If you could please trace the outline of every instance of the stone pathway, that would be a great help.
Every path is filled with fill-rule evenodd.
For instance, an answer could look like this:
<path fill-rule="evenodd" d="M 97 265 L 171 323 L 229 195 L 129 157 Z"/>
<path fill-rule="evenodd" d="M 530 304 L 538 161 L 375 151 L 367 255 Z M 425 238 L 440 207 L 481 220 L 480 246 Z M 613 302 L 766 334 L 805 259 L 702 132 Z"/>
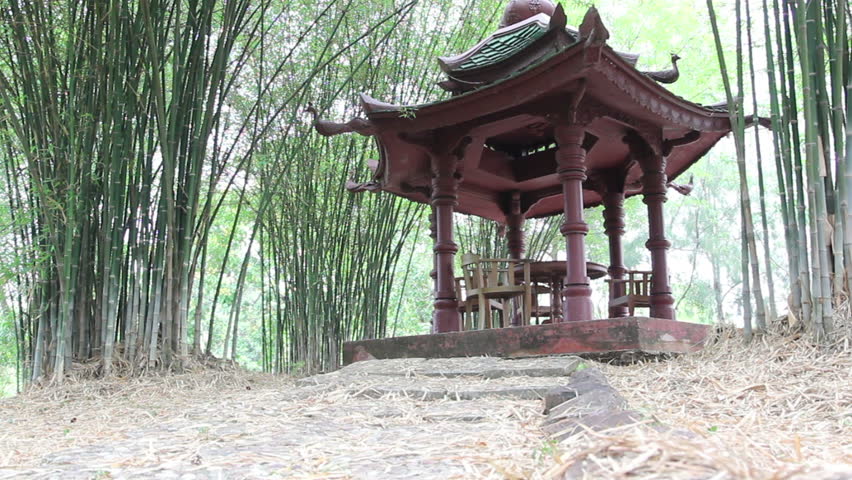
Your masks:
<path fill-rule="evenodd" d="M 495 358 L 377 360 L 353 364 L 336 372 L 302 379 L 220 387 L 200 387 L 185 392 L 168 390 L 156 396 L 133 393 L 111 395 L 111 403 L 67 401 L 32 423 L 33 434 L 0 435 L 0 478 L 51 478 L 76 479 L 137 478 L 185 479 L 228 478 L 366 478 L 397 479 L 540 478 L 552 464 L 552 443 L 542 429 L 544 398 L 551 394 L 551 408 L 576 395 L 568 386 L 572 375 L 588 378 L 587 364 L 577 357 L 560 356 L 510 360 Z M 554 409 L 545 429 L 564 433 L 566 420 L 579 418 L 564 408 Z M 29 421 L 5 403 L 0 402 L 0 424 Z"/>

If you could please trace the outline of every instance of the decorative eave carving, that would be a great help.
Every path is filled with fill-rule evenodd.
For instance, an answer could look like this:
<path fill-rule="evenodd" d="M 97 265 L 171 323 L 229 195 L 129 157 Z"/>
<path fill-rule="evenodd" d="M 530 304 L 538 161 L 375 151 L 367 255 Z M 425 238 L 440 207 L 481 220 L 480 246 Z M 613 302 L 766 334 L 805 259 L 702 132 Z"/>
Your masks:
<path fill-rule="evenodd" d="M 315 130 L 320 134 L 328 137 L 346 133 L 354 132 L 364 136 L 375 136 L 377 132 L 373 124 L 369 120 L 357 117 L 344 123 L 338 123 L 320 119 L 319 114 L 313 106 L 309 104 L 305 110 L 313 116 L 313 125 Z"/>
<path fill-rule="evenodd" d="M 666 70 L 642 72 L 643 74 L 660 83 L 669 84 L 676 82 L 679 78 L 679 70 L 677 66 L 677 61 L 681 58 L 676 54 L 672 53 L 671 58 L 672 68 Z"/>
<path fill-rule="evenodd" d="M 345 188 L 349 191 L 353 193 L 361 193 L 367 191 L 375 193 L 376 192 L 381 191 L 382 187 L 380 183 L 376 181 L 371 181 L 358 183 L 351 180 L 346 182 Z"/>
<path fill-rule="evenodd" d="M 727 113 L 710 111 L 697 105 L 680 106 L 660 97 L 672 95 L 668 91 L 653 91 L 661 88 L 636 70 L 631 71 L 615 65 L 614 54 L 605 56 L 594 68 L 612 82 L 615 86 L 635 100 L 639 104 L 649 111 L 676 124 L 696 130 L 708 132 L 713 131 L 729 131 L 731 126 Z"/>
<path fill-rule="evenodd" d="M 382 180 L 386 166 L 386 162 L 384 153 L 383 151 L 379 161 L 373 160 L 368 160 L 367 164 L 372 172 L 372 179 L 365 182 L 357 182 L 353 180 L 348 180 L 345 185 L 345 188 L 349 191 L 353 193 L 371 192 L 374 193 L 381 191 L 384 186 Z"/>
<path fill-rule="evenodd" d="M 360 97 L 361 104 L 363 109 L 368 115 L 378 111 L 399 111 L 405 107 L 381 101 L 361 92 Z"/>
<path fill-rule="evenodd" d="M 687 184 L 681 184 L 673 182 L 667 182 L 666 187 L 671 189 L 684 196 L 689 196 L 694 189 L 694 178 L 691 174 Z M 640 179 L 625 186 L 625 194 L 630 195 L 637 194 L 642 192 L 642 183 Z"/>
<path fill-rule="evenodd" d="M 689 196 L 694 188 L 694 177 L 695 176 L 691 175 L 687 184 L 679 184 L 672 182 L 667 182 L 667 187 L 672 189 L 684 196 Z"/>

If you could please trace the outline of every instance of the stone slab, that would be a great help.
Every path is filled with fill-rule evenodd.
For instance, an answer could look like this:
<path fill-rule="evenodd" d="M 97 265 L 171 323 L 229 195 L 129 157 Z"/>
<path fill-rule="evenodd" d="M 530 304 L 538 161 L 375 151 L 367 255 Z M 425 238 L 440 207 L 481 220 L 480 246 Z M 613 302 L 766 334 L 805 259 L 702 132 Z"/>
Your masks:
<path fill-rule="evenodd" d="M 642 420 L 641 414 L 632 410 L 618 410 L 616 411 L 602 411 L 598 413 L 587 415 L 577 419 L 567 418 L 555 423 L 544 425 L 541 429 L 554 439 L 560 441 L 587 430 L 597 431 L 601 431 L 623 426 L 636 424 Z"/>
<path fill-rule="evenodd" d="M 379 385 L 367 388 L 354 389 L 350 391 L 351 395 L 372 398 L 379 398 L 387 396 L 400 396 L 422 401 L 449 400 L 473 400 L 485 398 L 508 398 L 518 400 L 538 400 L 543 398 L 548 391 L 552 389 L 553 385 L 507 386 L 500 386 L 457 389 L 432 389 L 415 386 L 407 387 L 399 387 Z"/>
<path fill-rule="evenodd" d="M 297 381 L 298 386 L 324 385 L 345 383 L 371 376 L 380 377 L 408 378 L 413 377 L 444 378 L 474 377 L 482 379 L 497 379 L 513 377 L 566 377 L 572 374 L 583 361 L 577 356 L 548 356 L 544 357 L 513 359 L 489 357 L 439 358 L 435 359 L 409 358 L 356 362 L 334 372 L 311 376 Z"/>
<path fill-rule="evenodd" d="M 550 396 L 545 398 L 545 418 L 541 429 L 552 438 L 560 441 L 587 430 L 599 431 L 636 423 L 642 421 L 642 415 L 630 408 L 624 398 L 608 382 L 603 374 L 597 368 L 587 368 L 576 372 L 572 375 L 569 382 L 555 391 L 550 391 Z"/>
<path fill-rule="evenodd" d="M 560 354 L 587 354 L 594 355 L 630 352 L 641 354 L 684 353 L 701 349 L 711 327 L 707 325 L 644 317 L 618 318 L 521 327 L 446 333 L 345 342 L 344 347 L 344 366 L 363 359 L 439 358 L 489 356 L 511 358 Z"/>

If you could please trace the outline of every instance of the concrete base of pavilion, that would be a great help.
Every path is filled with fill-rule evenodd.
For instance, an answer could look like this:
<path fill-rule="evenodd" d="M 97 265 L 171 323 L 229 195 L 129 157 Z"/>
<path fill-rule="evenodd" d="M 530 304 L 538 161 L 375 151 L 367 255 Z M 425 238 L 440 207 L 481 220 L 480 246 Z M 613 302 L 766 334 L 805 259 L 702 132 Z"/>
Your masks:
<path fill-rule="evenodd" d="M 627 353 L 655 355 L 685 353 L 701 349 L 710 331 L 710 325 L 683 322 L 647 317 L 625 317 L 530 326 L 423 335 L 356 341 L 344 343 L 344 364 L 371 359 L 414 358 L 442 358 L 479 356 L 522 357 L 542 355 L 567 354 L 611 358 Z"/>

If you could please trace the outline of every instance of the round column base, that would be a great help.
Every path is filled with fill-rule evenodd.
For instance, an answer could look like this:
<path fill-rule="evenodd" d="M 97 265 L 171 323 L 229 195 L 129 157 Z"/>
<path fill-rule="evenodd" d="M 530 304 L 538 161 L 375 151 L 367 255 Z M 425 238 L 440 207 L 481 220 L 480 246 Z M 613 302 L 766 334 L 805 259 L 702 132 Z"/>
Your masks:
<path fill-rule="evenodd" d="M 591 295 L 592 291 L 588 284 L 572 284 L 565 287 L 563 291 L 564 301 L 562 305 L 563 317 L 564 322 L 591 320 L 593 312 L 593 305 L 591 299 Z"/>
<path fill-rule="evenodd" d="M 652 293 L 650 300 L 650 316 L 654 318 L 660 318 L 664 319 L 675 320 L 676 318 L 674 307 L 674 298 L 671 293 Z"/>
<path fill-rule="evenodd" d="M 460 331 L 461 324 L 458 309 L 458 301 L 455 299 L 436 299 L 434 303 L 433 320 L 433 333 L 440 333 Z"/>

